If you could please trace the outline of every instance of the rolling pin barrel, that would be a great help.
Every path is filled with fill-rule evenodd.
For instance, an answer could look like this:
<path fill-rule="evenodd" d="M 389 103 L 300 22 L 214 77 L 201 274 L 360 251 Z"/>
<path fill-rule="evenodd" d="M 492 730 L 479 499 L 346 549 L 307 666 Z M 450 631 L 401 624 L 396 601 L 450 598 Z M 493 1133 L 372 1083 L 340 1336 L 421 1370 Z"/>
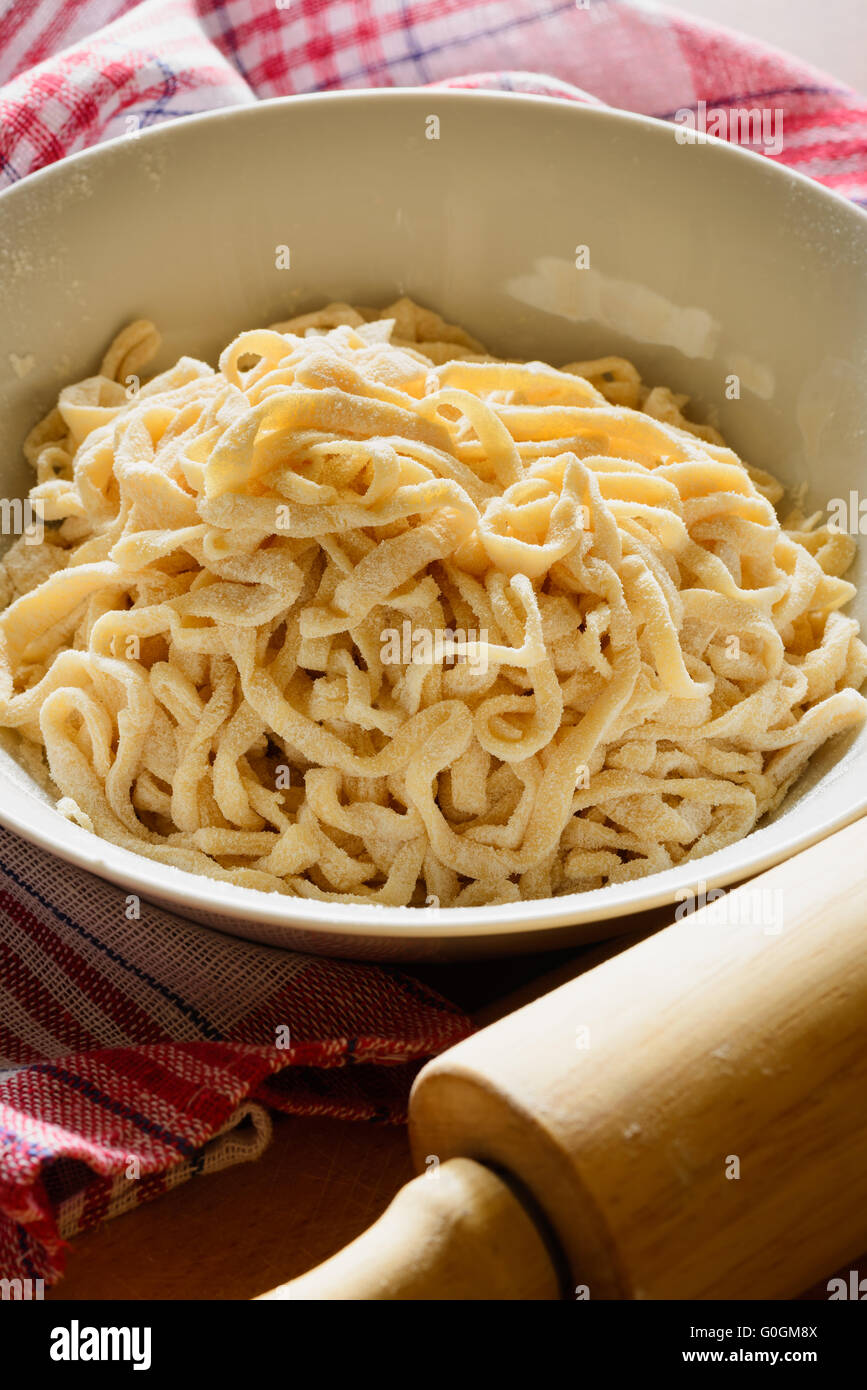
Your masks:
<path fill-rule="evenodd" d="M 282 1297 L 450 1298 L 475 1297 L 554 1297 L 558 1264 L 582 1297 L 759 1299 L 793 1296 L 867 1248 L 867 871 L 864 864 L 864 825 L 855 824 L 471 1037 L 427 1065 L 416 1080 L 410 1107 L 411 1141 L 419 1170 L 434 1156 L 450 1179 L 440 1191 L 435 1240 L 411 1201 L 395 1209 L 340 1257 L 279 1292 Z M 496 1243 L 498 1276 L 465 1259 L 460 1279 L 446 1256 L 454 1227 L 456 1241 Z M 457 1219 L 472 1201 L 471 1190 L 452 1180 L 455 1158 L 490 1171 L 471 1222 Z M 495 1173 L 507 1175 L 531 1196 L 541 1220 L 525 1214 L 511 1188 L 497 1191 Z M 351 1294 L 339 1291 L 339 1267 L 351 1250 L 357 1273 Z M 406 1190 L 432 1196 L 436 1184 L 420 1178 Z M 378 1238 L 379 1260 L 368 1257 Z"/>

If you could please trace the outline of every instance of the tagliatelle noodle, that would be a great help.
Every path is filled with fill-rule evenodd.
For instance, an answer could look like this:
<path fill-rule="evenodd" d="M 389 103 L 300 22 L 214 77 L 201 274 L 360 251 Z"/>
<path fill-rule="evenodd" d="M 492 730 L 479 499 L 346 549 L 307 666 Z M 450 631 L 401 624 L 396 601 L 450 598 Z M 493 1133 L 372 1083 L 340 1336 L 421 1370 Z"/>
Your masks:
<path fill-rule="evenodd" d="M 28 767 L 44 754 L 60 812 L 102 837 L 158 861 L 258 889 L 335 900 L 463 907 L 584 890 L 662 870 L 739 840 L 781 801 L 820 744 L 864 719 L 867 655 L 854 620 L 840 612 L 855 590 L 844 578 L 855 543 L 814 516 L 777 519 L 781 485 L 732 454 L 714 429 L 686 421 L 685 398 L 643 384 L 633 364 L 614 357 L 564 366 L 497 361 L 462 330 L 403 298 L 382 311 L 339 305 L 236 337 L 215 369 L 188 357 L 141 385 L 138 374 L 160 345 L 151 323 L 133 323 L 112 343 L 97 375 L 67 388 L 24 446 L 37 477 L 30 498 L 46 520 L 42 544 L 15 543 L 0 567 L 0 725 L 15 730 Z"/>

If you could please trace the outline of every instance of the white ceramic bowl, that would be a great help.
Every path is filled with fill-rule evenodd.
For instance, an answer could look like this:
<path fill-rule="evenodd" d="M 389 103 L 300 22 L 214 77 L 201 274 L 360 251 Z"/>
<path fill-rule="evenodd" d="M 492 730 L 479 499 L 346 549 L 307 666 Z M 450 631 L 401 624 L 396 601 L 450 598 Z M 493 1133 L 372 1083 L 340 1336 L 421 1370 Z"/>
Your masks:
<path fill-rule="evenodd" d="M 19 496 L 29 483 L 20 440 L 65 383 L 94 371 L 108 338 L 131 317 L 151 316 L 164 332 L 160 368 L 184 352 L 211 357 L 237 331 L 336 299 L 377 304 L 404 292 L 467 327 L 500 355 L 559 362 L 613 351 L 634 359 L 647 381 L 685 390 L 743 456 L 825 501 L 864 488 L 867 431 L 867 217 L 834 195 L 765 159 L 718 143 L 680 144 L 672 126 L 626 114 L 534 98 L 437 91 L 386 91 L 293 98 L 179 121 L 68 159 L 0 195 L 0 460 L 3 496 Z M 486 908 L 427 910 L 334 905 L 235 888 L 139 858 L 66 822 L 11 759 L 0 755 L 0 820 L 33 843 L 194 919 L 248 937 L 316 952 L 385 959 L 432 959 L 533 949 L 610 934 L 622 915 L 671 901 L 685 887 L 723 885 L 778 861 L 854 818 L 867 804 L 864 731 L 827 746 L 773 821 L 724 851 L 634 883 L 549 900 Z M 867 578 L 862 553 L 858 562 L 860 617 L 867 620 Z M 741 399 L 726 400 L 725 381 L 732 372 L 740 377 Z M 275 247 L 289 245 L 291 269 L 277 269 Z M 575 269 L 578 245 L 589 247 L 590 267 Z M 427 139 L 428 115 L 439 116 L 439 140 Z"/>

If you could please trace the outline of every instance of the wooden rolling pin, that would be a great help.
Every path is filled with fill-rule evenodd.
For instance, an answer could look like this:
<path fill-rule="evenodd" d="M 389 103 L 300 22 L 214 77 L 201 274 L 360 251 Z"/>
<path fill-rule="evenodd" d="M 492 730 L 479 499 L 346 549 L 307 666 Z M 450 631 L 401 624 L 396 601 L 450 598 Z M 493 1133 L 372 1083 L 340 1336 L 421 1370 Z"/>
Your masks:
<path fill-rule="evenodd" d="M 456 1298 L 763 1299 L 792 1297 L 867 1249 L 867 871 L 863 822 L 851 826 L 490 1026 L 427 1064 L 415 1081 L 409 1127 L 418 1176 L 368 1232 L 315 1270 L 265 1296 L 295 1299 L 452 1299 Z"/>

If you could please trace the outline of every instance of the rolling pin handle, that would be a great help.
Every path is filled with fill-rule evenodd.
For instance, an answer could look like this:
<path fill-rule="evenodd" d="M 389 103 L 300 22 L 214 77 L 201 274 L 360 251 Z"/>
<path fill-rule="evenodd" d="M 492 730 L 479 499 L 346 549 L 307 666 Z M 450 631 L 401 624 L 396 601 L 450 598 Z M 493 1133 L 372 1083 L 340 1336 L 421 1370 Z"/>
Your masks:
<path fill-rule="evenodd" d="M 437 1163 L 402 1189 L 378 1221 L 351 1244 L 307 1274 L 262 1296 L 270 1300 L 548 1300 L 562 1297 L 562 1269 L 559 1258 L 511 1185 L 490 1169 L 468 1158 L 453 1158 L 441 1164 Z"/>

